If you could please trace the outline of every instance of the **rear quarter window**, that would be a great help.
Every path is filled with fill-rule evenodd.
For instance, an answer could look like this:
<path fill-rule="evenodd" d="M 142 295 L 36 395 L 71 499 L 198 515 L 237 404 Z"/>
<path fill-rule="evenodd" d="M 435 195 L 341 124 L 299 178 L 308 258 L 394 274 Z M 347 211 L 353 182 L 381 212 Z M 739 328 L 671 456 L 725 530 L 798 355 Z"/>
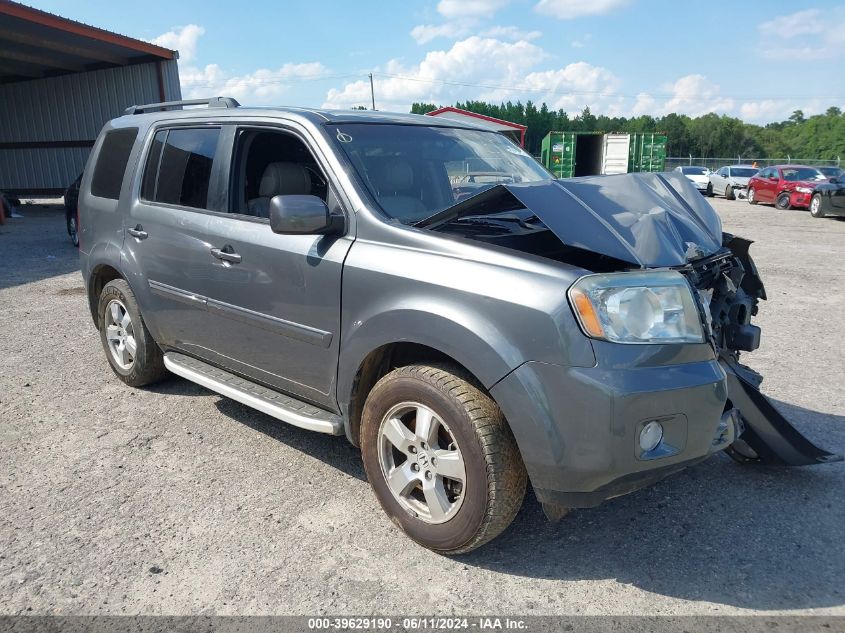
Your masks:
<path fill-rule="evenodd" d="M 91 189 L 92 196 L 117 200 L 120 196 L 121 187 L 130 154 L 138 134 L 138 128 L 123 128 L 107 132 L 100 149 L 92 178 Z"/>

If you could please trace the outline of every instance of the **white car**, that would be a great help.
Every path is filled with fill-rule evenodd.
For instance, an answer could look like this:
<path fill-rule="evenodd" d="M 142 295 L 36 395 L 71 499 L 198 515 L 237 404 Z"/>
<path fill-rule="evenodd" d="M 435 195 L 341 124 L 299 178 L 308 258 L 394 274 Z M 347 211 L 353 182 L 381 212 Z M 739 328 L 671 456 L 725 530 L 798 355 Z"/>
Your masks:
<path fill-rule="evenodd" d="M 702 193 L 706 193 L 709 183 L 709 176 L 711 172 L 706 167 L 696 166 L 678 166 L 673 170 L 682 174 L 693 183 L 698 190 Z"/>
<path fill-rule="evenodd" d="M 745 198 L 749 180 L 760 170 L 751 165 L 732 165 L 730 166 L 725 166 L 716 171 L 709 174 L 709 184 L 706 192 L 709 197 L 715 194 L 722 195 L 727 199 Z"/>

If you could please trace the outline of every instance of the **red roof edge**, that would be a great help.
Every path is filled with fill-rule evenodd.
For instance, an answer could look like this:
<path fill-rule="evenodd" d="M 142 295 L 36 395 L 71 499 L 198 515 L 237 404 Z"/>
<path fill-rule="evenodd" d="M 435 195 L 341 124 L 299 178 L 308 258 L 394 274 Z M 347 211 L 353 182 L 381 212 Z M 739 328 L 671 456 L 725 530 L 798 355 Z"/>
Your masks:
<path fill-rule="evenodd" d="M 452 112 L 466 115 L 487 121 L 511 127 L 517 130 L 527 130 L 527 126 L 507 121 L 481 114 L 449 106 L 445 106 L 425 114 L 431 116 L 446 112 Z"/>
<path fill-rule="evenodd" d="M 151 55 L 165 59 L 176 59 L 177 52 L 146 42 L 88 25 L 8 0 L 0 0 L 0 14 L 22 19 L 36 24 L 78 35 L 102 42 L 124 47 L 141 53 Z"/>

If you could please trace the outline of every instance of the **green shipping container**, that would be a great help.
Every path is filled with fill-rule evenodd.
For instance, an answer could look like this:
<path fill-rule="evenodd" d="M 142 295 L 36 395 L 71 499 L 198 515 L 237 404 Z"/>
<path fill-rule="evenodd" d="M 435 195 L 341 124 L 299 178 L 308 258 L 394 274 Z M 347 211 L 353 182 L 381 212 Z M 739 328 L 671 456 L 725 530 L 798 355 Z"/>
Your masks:
<path fill-rule="evenodd" d="M 663 171 L 665 168 L 667 136 L 663 134 L 643 133 L 625 134 L 594 132 L 576 132 L 552 131 L 547 134 L 541 145 L 541 162 L 556 178 L 567 178 L 575 176 L 621 173 L 626 171 L 626 154 L 627 156 L 627 172 L 653 171 Z"/>
<path fill-rule="evenodd" d="M 660 172 L 665 171 L 667 139 L 666 134 L 650 133 L 636 133 L 631 135 L 628 170 L 630 172 Z"/>

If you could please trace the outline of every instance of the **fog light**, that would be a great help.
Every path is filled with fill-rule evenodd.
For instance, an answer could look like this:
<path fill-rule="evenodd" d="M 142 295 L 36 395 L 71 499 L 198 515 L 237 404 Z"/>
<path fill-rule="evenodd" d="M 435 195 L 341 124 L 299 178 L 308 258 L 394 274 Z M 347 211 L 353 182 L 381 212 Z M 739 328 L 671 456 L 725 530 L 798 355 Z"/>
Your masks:
<path fill-rule="evenodd" d="M 646 453 L 651 451 L 659 445 L 663 437 L 663 427 L 658 421 L 652 421 L 644 425 L 639 436 L 639 446 Z"/>

